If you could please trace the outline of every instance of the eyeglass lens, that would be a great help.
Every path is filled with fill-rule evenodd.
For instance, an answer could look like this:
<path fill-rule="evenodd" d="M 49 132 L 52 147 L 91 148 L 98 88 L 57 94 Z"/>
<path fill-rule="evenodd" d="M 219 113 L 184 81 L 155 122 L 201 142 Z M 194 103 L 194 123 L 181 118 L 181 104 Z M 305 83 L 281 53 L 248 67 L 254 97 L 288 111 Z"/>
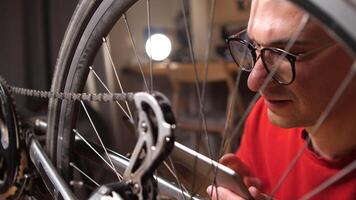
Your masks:
<path fill-rule="evenodd" d="M 292 64 L 286 57 L 283 53 L 276 50 L 268 49 L 262 49 L 261 55 L 263 63 L 265 67 L 268 72 L 274 71 L 273 68 L 277 67 L 276 71 L 273 78 L 280 83 L 285 84 L 289 84 L 293 79 L 293 73 Z M 254 57 L 250 49 L 246 43 L 245 45 L 242 41 L 236 40 L 230 40 L 229 45 L 230 51 L 235 61 L 242 70 L 248 71 L 252 71 L 255 63 Z"/>
<path fill-rule="evenodd" d="M 229 45 L 231 54 L 232 54 L 233 58 L 238 65 L 244 70 L 247 71 L 251 71 L 254 65 L 254 59 L 252 54 L 248 47 L 244 44 L 239 41 L 232 40 L 234 41 L 230 41 Z"/>
<path fill-rule="evenodd" d="M 293 77 L 293 72 L 292 68 L 291 63 L 282 52 L 276 52 L 272 50 L 268 49 L 264 49 L 262 53 L 262 61 L 263 61 L 266 68 L 269 72 L 270 72 L 276 69 L 273 68 L 277 68 L 274 77 L 278 82 L 283 83 L 288 83 L 292 81 Z"/>

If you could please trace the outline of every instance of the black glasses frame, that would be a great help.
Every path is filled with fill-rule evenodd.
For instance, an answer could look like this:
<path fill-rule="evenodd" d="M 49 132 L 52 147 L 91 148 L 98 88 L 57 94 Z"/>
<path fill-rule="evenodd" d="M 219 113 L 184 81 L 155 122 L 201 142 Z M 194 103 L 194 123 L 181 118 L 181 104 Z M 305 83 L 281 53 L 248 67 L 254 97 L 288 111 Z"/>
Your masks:
<path fill-rule="evenodd" d="M 292 76 L 290 81 L 286 82 L 281 81 L 277 78 L 274 76 L 278 74 L 276 74 L 271 77 L 277 82 L 282 85 L 288 85 L 292 83 L 295 79 L 295 61 L 297 60 L 298 54 L 293 54 L 286 51 L 282 49 L 273 47 L 262 47 L 260 48 L 254 45 L 248 41 L 237 36 L 241 35 L 239 34 L 231 36 L 225 40 L 228 45 L 228 47 L 234 61 L 237 65 L 239 65 L 238 61 L 236 59 L 233 55 L 233 51 L 231 47 L 231 43 L 234 42 L 238 42 L 248 47 L 253 59 L 253 64 L 252 68 L 248 70 L 243 68 L 242 69 L 249 72 L 252 71 L 253 68 L 258 59 L 256 52 L 258 49 L 261 53 L 260 56 L 264 66 L 265 70 L 269 73 L 271 72 L 269 68 L 268 69 L 267 64 L 265 61 L 265 52 L 268 51 L 272 51 L 284 57 L 289 61 L 291 68 L 292 72 Z M 298 55 L 303 55 L 304 54 L 300 54 Z"/>

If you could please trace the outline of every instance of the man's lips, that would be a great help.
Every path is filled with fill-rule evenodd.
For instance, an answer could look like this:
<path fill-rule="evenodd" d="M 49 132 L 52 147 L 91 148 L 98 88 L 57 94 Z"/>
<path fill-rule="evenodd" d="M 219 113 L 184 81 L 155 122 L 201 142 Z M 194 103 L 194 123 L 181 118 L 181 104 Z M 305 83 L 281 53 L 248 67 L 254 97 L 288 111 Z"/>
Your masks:
<path fill-rule="evenodd" d="M 264 101 L 266 105 L 269 109 L 273 111 L 274 110 L 279 110 L 285 108 L 290 102 L 291 104 L 291 100 L 280 100 L 264 98 Z"/>

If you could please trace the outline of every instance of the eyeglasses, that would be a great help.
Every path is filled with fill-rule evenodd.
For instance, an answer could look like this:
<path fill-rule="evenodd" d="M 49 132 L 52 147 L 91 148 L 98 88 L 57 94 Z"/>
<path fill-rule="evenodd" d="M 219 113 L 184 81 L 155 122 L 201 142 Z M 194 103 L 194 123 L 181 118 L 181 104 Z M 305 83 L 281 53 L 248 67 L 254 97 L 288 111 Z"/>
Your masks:
<path fill-rule="evenodd" d="M 315 49 L 313 49 L 307 52 L 295 54 L 291 53 L 279 48 L 269 47 L 260 47 L 250 42 L 249 43 L 250 39 L 248 39 L 246 29 L 238 34 L 230 36 L 226 41 L 228 45 L 231 54 L 235 62 L 242 70 L 250 72 L 253 68 L 258 59 L 261 57 L 262 62 L 265 69 L 269 74 L 272 70 L 274 72 L 273 79 L 280 84 L 284 85 L 288 85 L 292 83 L 295 79 L 295 62 L 312 54 L 317 53 L 321 50 L 326 48 L 332 45 L 332 43 L 324 45 Z M 260 51 L 260 55 L 257 57 L 256 51 Z"/>

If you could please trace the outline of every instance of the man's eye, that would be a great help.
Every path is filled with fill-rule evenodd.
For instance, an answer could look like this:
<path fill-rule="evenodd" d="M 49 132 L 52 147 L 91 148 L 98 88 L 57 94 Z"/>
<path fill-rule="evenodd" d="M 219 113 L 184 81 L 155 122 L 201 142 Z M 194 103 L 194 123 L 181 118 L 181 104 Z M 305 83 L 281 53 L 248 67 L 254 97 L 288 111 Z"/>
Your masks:
<path fill-rule="evenodd" d="M 291 52 L 289 53 L 296 55 L 300 54 L 304 54 L 304 53 L 308 52 L 308 49 L 305 49 L 305 47 L 293 47 L 287 52 Z"/>
<path fill-rule="evenodd" d="M 291 49 L 289 52 L 293 54 L 302 54 L 308 51 L 304 49 Z"/>
<path fill-rule="evenodd" d="M 290 50 L 283 48 L 279 48 L 291 54 L 295 55 L 304 54 L 306 51 L 307 53 L 307 50 L 301 49 L 288 49 Z"/>

